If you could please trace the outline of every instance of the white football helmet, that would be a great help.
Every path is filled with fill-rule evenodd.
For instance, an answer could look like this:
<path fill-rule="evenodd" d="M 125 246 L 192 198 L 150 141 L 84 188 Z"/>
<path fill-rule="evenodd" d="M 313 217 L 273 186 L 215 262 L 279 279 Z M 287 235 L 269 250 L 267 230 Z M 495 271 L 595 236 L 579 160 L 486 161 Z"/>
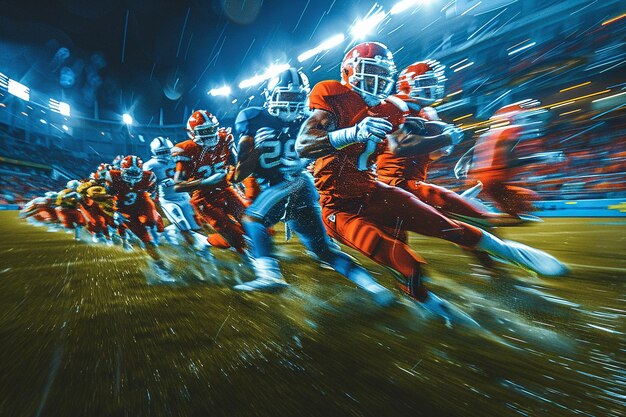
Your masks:
<path fill-rule="evenodd" d="M 166 138 L 160 136 L 153 139 L 150 144 L 150 148 L 152 157 L 158 160 L 169 160 L 171 157 L 171 148 L 173 147 L 173 143 L 167 138 Z"/>

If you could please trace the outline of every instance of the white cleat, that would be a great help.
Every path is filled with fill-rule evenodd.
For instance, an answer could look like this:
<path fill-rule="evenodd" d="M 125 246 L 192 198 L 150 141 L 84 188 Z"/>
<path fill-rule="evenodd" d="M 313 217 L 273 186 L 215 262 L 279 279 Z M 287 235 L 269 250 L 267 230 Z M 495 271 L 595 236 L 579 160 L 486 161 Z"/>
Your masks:
<path fill-rule="evenodd" d="M 159 280 L 164 283 L 174 283 L 178 281 L 172 276 L 170 272 L 162 261 L 153 261 L 153 267 L 156 273 Z"/>
<path fill-rule="evenodd" d="M 542 251 L 514 241 L 504 241 L 484 231 L 481 239 L 475 249 L 487 252 L 494 257 L 504 262 L 513 264 L 541 275 L 548 276 L 561 276 L 568 273 L 568 268 L 562 263 L 552 256 Z"/>
<path fill-rule="evenodd" d="M 395 297 L 392 292 L 383 286 L 377 283 L 375 283 L 363 288 L 377 305 L 381 307 L 387 307 L 392 305 L 395 301 Z"/>
<path fill-rule="evenodd" d="M 133 248 L 132 244 L 129 243 L 127 239 L 122 239 L 122 246 L 125 251 L 129 252 L 133 250 Z"/>
<path fill-rule="evenodd" d="M 420 305 L 430 312 L 444 319 L 446 326 L 450 327 L 454 324 L 460 324 L 472 327 L 481 327 L 473 318 L 450 303 L 431 292 L 428 292 L 427 298 L 418 304 Z"/>
<path fill-rule="evenodd" d="M 284 280 L 277 260 L 267 257 L 259 258 L 252 261 L 257 278 L 252 281 L 242 283 L 234 286 L 233 289 L 240 291 L 260 291 L 273 292 L 285 288 L 290 285 Z"/>
<path fill-rule="evenodd" d="M 510 256 L 505 260 L 521 267 L 535 272 L 541 275 L 557 277 L 565 275 L 569 272 L 568 268 L 554 257 L 542 251 L 520 243 L 519 242 L 504 240 L 505 243 L 509 249 Z"/>
<path fill-rule="evenodd" d="M 107 239 L 105 235 L 101 232 L 98 232 L 93 235 L 92 236 L 92 242 L 98 244 L 107 244 Z"/>
<path fill-rule="evenodd" d="M 238 291 L 242 291 L 249 292 L 256 291 L 273 292 L 285 288 L 290 285 L 283 279 L 276 279 L 261 277 L 255 279 L 255 280 L 236 285 L 233 288 Z"/>

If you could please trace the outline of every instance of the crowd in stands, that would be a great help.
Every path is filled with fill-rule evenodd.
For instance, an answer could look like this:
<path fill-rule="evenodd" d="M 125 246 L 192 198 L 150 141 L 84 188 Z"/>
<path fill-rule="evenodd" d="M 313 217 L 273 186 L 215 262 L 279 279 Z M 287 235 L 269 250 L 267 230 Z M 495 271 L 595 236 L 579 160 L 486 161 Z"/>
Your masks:
<path fill-rule="evenodd" d="M 626 123 L 619 122 L 608 128 L 594 130 L 581 134 L 576 133 L 585 129 L 568 125 L 569 131 L 559 126 L 552 126 L 547 136 L 521 142 L 518 150 L 521 155 L 550 151 L 563 151 L 566 157 L 564 161 L 545 164 L 533 164 L 518 168 L 516 181 L 538 192 L 543 200 L 599 198 L 626 198 Z M 0 204 L 22 204 L 50 190 L 60 190 L 68 179 L 55 173 L 54 166 L 73 176 L 85 178 L 103 161 L 101 156 L 79 157 L 70 150 L 54 146 L 48 148 L 21 141 L 2 132 L 0 139 L 0 157 L 6 159 L 0 164 Z M 429 174 L 429 181 L 459 192 L 475 184 L 471 181 L 455 178 L 452 169 L 456 162 L 473 145 L 470 139 L 460 146 L 449 156 L 441 159 L 432 165 Z M 106 155 L 105 160 L 112 160 L 115 155 Z M 6 160 L 16 160 L 22 162 L 17 164 Z"/>
<path fill-rule="evenodd" d="M 532 189 L 540 194 L 541 198 L 546 200 L 603 198 L 626 198 L 626 126 L 620 126 L 613 130 L 604 129 L 575 136 L 577 131 L 565 133 L 555 128 L 546 136 L 521 142 L 518 148 L 519 155 L 530 155 L 535 153 L 553 151 L 562 151 L 565 156 L 565 161 L 528 165 L 518 168 L 515 179 L 519 184 Z M 473 186 L 475 182 L 455 178 L 450 169 L 473 142 L 460 148 L 451 155 L 441 159 L 432 165 L 429 177 L 433 182 L 457 191 L 461 191 Z"/>

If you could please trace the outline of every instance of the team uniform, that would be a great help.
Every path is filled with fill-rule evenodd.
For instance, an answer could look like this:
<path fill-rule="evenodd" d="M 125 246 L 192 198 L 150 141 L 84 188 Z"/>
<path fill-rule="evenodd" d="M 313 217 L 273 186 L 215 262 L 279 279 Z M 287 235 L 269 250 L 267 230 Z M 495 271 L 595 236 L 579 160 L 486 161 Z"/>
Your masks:
<path fill-rule="evenodd" d="M 124 238 L 126 227 L 132 232 L 143 242 L 153 242 L 153 238 L 149 228 L 157 227 L 162 230 L 162 224 L 151 196 L 156 194 L 156 176 L 151 172 L 143 171 L 140 180 L 133 184 L 126 181 L 122 178 L 122 171 L 116 169 L 112 169 L 106 173 L 107 182 L 110 194 L 115 195 L 117 199 L 117 210 L 129 221 L 123 226 L 119 228 L 120 234 Z"/>
<path fill-rule="evenodd" d="M 408 192 L 396 187 L 392 187 L 377 181 L 371 166 L 386 149 L 386 143 L 382 142 L 371 152 L 364 152 L 369 144 L 357 143 L 317 159 L 314 165 L 315 183 L 320 195 L 324 223 L 331 236 L 361 252 L 372 259 L 397 271 L 407 280 L 402 288 L 415 298 L 422 299 L 427 295 L 420 284 L 422 258 L 413 253 L 407 245 L 398 239 L 399 233 L 404 230 L 445 239 L 463 246 L 475 246 L 481 238 L 481 231 L 468 225 L 448 219 L 433 207 L 421 201 Z M 310 110 L 320 109 L 332 113 L 337 121 L 337 129 L 351 127 L 367 117 L 384 117 L 397 128 L 409 112 L 390 101 L 385 101 L 374 107 L 369 107 L 359 94 L 336 81 L 324 81 L 316 85 L 309 96 Z"/>
<path fill-rule="evenodd" d="M 173 179 L 176 168 L 176 164 L 171 160 L 164 160 L 152 158 L 143 165 L 143 170 L 154 172 L 158 186 L 158 202 L 163 212 L 170 221 L 174 225 L 181 230 L 199 230 L 200 228 L 196 220 L 196 214 L 191 204 L 188 193 L 174 191 L 173 186 Z"/>
<path fill-rule="evenodd" d="M 523 133 L 521 126 L 512 125 L 500 128 L 493 129 L 480 136 L 475 145 L 472 160 L 472 166 L 467 177 L 482 182 L 482 194 L 487 195 L 495 204 L 498 209 L 514 216 L 534 211 L 533 201 L 538 200 L 538 196 L 533 190 L 510 184 L 511 180 L 515 175 L 517 169 L 513 163 L 513 149 Z"/>
<path fill-rule="evenodd" d="M 103 178 L 99 179 L 92 179 L 82 182 L 78 187 L 76 191 L 81 197 L 80 209 L 88 220 L 87 229 L 97 237 L 110 237 L 109 228 L 115 228 L 114 215 L 116 208 L 116 203 L 114 198 L 109 195 Z"/>
<path fill-rule="evenodd" d="M 87 224 L 86 218 L 80 210 L 80 200 L 75 188 L 73 189 L 67 188 L 58 193 L 56 204 L 57 203 L 56 212 L 60 221 L 67 230 L 83 227 Z"/>
<path fill-rule="evenodd" d="M 436 151 L 419 155 L 404 157 L 395 156 L 390 150 L 386 150 L 377 157 L 376 164 L 377 179 L 383 183 L 401 188 L 409 192 L 425 203 L 451 216 L 459 215 L 475 221 L 488 225 L 498 217 L 498 215 L 481 210 L 456 193 L 443 187 L 426 182 L 430 165 L 440 157 L 449 153 L 451 146 Z M 388 99 L 395 100 L 400 99 L 408 106 L 409 116 L 416 117 L 431 121 L 436 121 L 440 120 L 435 109 L 421 106 L 407 94 L 397 94 Z"/>
<path fill-rule="evenodd" d="M 56 197 L 57 193 L 49 192 L 43 197 L 37 197 L 28 202 L 22 209 L 20 212 L 20 218 L 28 219 L 32 218 L 37 222 L 45 223 L 51 225 L 59 224 L 59 220 L 55 209 L 56 205 Z"/>
<path fill-rule="evenodd" d="M 257 278 L 253 281 L 235 286 L 238 290 L 266 290 L 286 286 L 276 259 L 272 255 L 272 239 L 267 229 L 283 219 L 288 229 L 296 234 L 303 245 L 321 261 L 327 264 L 365 290 L 381 305 L 388 305 L 393 299 L 393 295 L 373 279 L 366 270 L 355 264 L 350 257 L 332 247 L 322 221 L 318 197 L 312 177 L 305 169 L 306 162 L 299 157 L 295 150 L 296 137 L 301 125 L 308 86 L 307 76 L 291 67 L 268 82 L 266 108 L 252 107 L 240 112 L 235 123 L 240 138 L 254 139 L 253 151 L 259 154 L 248 158 L 258 158 L 251 173 L 257 178 L 263 187 L 261 193 L 247 209 L 243 224 L 250 240 L 250 246 L 254 259 L 253 264 Z M 241 150 L 242 157 L 247 156 Z"/>
<path fill-rule="evenodd" d="M 240 222 L 245 210 L 246 205 L 242 197 L 235 189 L 226 175 L 222 180 L 209 186 L 194 190 L 191 195 L 191 203 L 201 215 L 202 219 L 221 235 L 227 242 L 239 252 L 242 253 L 245 246 L 244 233 Z M 186 180 L 195 180 L 209 177 L 217 173 L 225 171 L 229 165 L 234 165 L 235 161 L 234 138 L 230 135 L 220 136 L 216 146 L 211 148 L 200 145 L 193 140 L 189 140 L 176 144 L 171 151 L 172 158 L 176 163 L 176 171 L 186 173 Z M 215 246 L 222 246 L 213 241 L 208 241 Z"/>

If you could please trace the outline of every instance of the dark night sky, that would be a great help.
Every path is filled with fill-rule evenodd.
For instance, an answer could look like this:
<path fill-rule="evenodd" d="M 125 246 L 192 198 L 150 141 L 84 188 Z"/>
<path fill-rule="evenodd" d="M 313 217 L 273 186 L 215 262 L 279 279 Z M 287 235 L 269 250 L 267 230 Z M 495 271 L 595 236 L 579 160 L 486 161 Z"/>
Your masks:
<path fill-rule="evenodd" d="M 46 2 L 18 1 L 0 1 L 0 71 L 27 84 L 33 89 L 58 97 L 62 95 L 73 107 L 91 115 L 95 96 L 101 108 L 100 116 L 106 118 L 106 109 L 120 113 L 121 107 L 132 109 L 138 121 L 158 115 L 159 107 L 165 108 L 165 122 L 179 123 L 183 109 L 212 104 L 206 93 L 211 88 L 230 82 L 235 87 L 238 82 L 251 76 L 273 62 L 285 62 L 290 58 L 293 64 L 297 55 L 335 33 L 346 32 L 355 17 L 365 14 L 375 2 L 371 1 L 297 0 L 193 0 L 187 1 L 157 0 L 54 0 Z M 74 73 L 74 82 L 68 81 L 62 89 L 60 82 L 62 73 Z M 71 55 L 64 60 L 54 56 L 61 47 L 67 47 Z M 127 37 L 124 44 L 124 32 L 127 13 L 128 17 Z M 247 96 L 235 88 L 234 95 Z"/>

